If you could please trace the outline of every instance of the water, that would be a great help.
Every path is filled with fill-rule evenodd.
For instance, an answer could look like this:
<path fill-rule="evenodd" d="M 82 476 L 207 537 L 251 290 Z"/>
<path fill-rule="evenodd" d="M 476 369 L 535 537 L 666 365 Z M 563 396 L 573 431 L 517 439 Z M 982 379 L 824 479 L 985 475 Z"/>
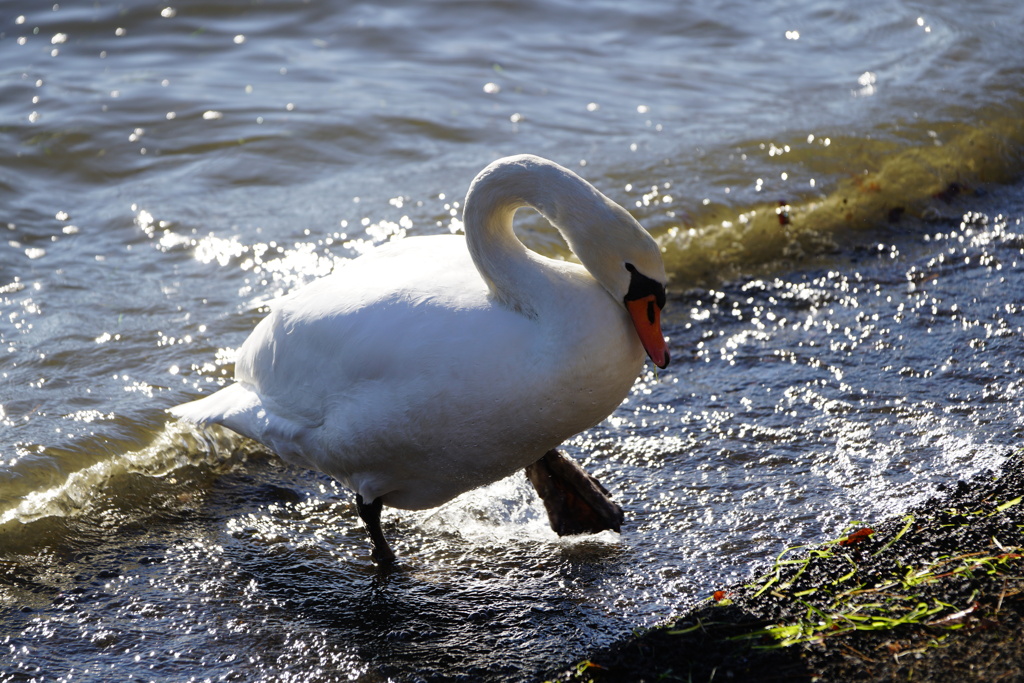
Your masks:
<path fill-rule="evenodd" d="M 998 466 L 1022 435 L 1023 232 L 1024 58 L 1019 47 L 1020 3 L 933 3 L 723 2 L 711 7 L 646 0 L 632 3 L 455 3 L 0 3 L 0 343 L 0 680 L 530 680 L 749 575 L 787 545 L 831 538 L 851 521 L 892 516 L 949 482 Z M 227 432 L 198 433 L 168 420 L 162 409 L 217 387 L 230 376 L 232 355 L 271 299 L 392 238 L 453 231 L 468 181 L 494 157 L 529 151 L 573 167 L 626 206 L 663 242 L 673 281 L 667 324 L 674 361 L 667 371 L 645 374 L 613 417 L 566 445 L 624 504 L 625 533 L 559 541 L 522 477 L 514 477 L 425 513 L 385 512 L 385 527 L 403 561 L 400 572 L 377 574 L 349 494 L 321 475 L 293 469 Z M 556 234 L 535 217 L 523 216 L 519 233 L 546 255 L 566 253 Z"/>

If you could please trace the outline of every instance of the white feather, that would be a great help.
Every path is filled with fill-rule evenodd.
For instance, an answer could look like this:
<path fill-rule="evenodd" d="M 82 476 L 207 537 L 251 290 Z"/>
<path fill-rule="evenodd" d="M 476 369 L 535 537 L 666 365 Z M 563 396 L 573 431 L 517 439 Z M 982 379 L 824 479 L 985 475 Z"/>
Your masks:
<path fill-rule="evenodd" d="M 396 241 L 279 300 L 239 350 L 235 383 L 203 399 L 172 408 L 172 414 L 201 424 L 218 423 L 261 442 L 289 461 L 333 475 L 368 501 L 381 498 L 386 505 L 414 510 L 437 506 L 463 492 L 504 477 L 532 463 L 571 436 L 600 422 L 622 402 L 642 365 L 645 354 L 621 301 L 629 281 L 623 262 L 648 267 L 648 275 L 665 279 L 656 243 L 626 213 L 573 173 L 537 157 L 516 157 L 495 162 L 478 177 L 466 198 L 466 236 L 415 237 Z M 523 205 L 533 205 L 554 220 L 571 244 L 586 243 L 597 273 L 571 263 L 546 259 L 524 248 L 511 231 L 512 214 Z"/>

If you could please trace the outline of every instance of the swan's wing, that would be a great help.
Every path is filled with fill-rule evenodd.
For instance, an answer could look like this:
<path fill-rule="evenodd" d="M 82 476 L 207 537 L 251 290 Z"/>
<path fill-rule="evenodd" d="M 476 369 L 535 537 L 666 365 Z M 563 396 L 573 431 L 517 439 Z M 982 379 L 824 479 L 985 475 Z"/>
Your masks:
<path fill-rule="evenodd" d="M 453 347 L 468 332 L 455 329 L 467 312 L 493 309 L 486 287 L 469 258 L 463 238 L 453 237 L 410 238 L 349 263 L 330 276 L 321 279 L 272 304 L 271 311 L 240 348 L 235 371 L 236 379 L 256 391 L 268 411 L 311 428 L 321 425 L 332 404 L 355 395 L 371 382 L 377 394 L 425 371 L 438 354 L 453 355 Z"/>
<path fill-rule="evenodd" d="M 402 409 L 394 403 L 431 392 L 410 385 L 453 380 L 441 375 L 452 371 L 460 354 L 480 353 L 482 330 L 468 328 L 464 321 L 479 321 L 487 338 L 505 328 L 493 319 L 518 317 L 494 305 L 467 252 L 463 237 L 408 238 L 351 262 L 332 274 L 271 303 L 271 312 L 255 329 L 240 348 L 235 369 L 236 383 L 208 397 L 171 409 L 171 414 L 202 424 L 219 423 L 281 451 L 275 444 L 289 444 L 293 448 L 332 415 L 334 431 L 346 428 L 344 415 L 357 413 L 364 422 L 374 410 L 378 423 L 387 421 L 389 412 Z M 518 343 L 517 333 L 489 344 Z"/>

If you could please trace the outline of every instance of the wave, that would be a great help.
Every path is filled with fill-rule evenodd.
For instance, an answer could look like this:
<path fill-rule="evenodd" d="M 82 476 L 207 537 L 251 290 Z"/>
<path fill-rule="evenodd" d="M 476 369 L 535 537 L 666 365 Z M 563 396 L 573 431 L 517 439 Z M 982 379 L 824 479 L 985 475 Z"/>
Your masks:
<path fill-rule="evenodd" d="M 953 123 L 927 130 L 929 143 L 894 147 L 890 142 L 878 142 L 875 146 L 886 151 L 869 154 L 874 170 L 846 174 L 824 195 L 787 198 L 744 206 L 711 206 L 688 217 L 684 224 L 655 230 L 664 248 L 666 264 L 676 289 L 714 285 L 746 275 L 754 275 L 797 265 L 835 252 L 869 236 L 920 233 L 937 220 L 959 219 L 967 202 L 984 193 L 986 185 L 1012 183 L 1024 173 L 1024 114 L 1010 113 L 973 128 Z M 859 163 L 872 139 L 862 139 L 856 152 L 848 153 L 851 166 Z M 842 157 L 816 161 L 838 167 L 845 165 Z"/>
<path fill-rule="evenodd" d="M 171 513 L 185 506 L 195 506 L 196 500 L 216 476 L 236 466 L 256 446 L 224 430 L 214 429 L 201 431 L 184 423 L 171 422 L 158 432 L 152 443 L 140 449 L 109 454 L 97 461 L 72 471 L 51 486 L 42 486 L 29 491 L 0 513 L 0 555 L 30 552 L 42 546 L 87 543 L 89 538 L 151 516 Z M 74 458 L 65 457 L 60 460 L 63 468 L 71 467 Z"/>

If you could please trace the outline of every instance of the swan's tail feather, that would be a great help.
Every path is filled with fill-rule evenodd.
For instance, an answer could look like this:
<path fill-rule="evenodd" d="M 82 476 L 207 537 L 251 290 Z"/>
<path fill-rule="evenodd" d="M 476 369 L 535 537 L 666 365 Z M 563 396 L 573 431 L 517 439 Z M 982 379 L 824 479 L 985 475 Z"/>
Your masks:
<path fill-rule="evenodd" d="M 258 440 L 259 435 L 252 433 L 253 417 L 262 410 L 262 401 L 258 395 L 241 383 L 235 383 L 201 399 L 172 407 L 166 410 L 173 416 L 199 425 L 220 424 L 241 434 Z"/>
<path fill-rule="evenodd" d="M 317 464 L 307 460 L 303 452 L 309 447 L 308 439 L 315 438 L 316 432 L 307 425 L 279 415 L 268 407 L 257 393 L 244 383 L 235 383 L 201 399 L 169 408 L 167 412 L 176 417 L 203 426 L 213 424 L 219 424 L 243 436 L 259 442 L 286 460 L 300 466 L 317 468 Z"/>

